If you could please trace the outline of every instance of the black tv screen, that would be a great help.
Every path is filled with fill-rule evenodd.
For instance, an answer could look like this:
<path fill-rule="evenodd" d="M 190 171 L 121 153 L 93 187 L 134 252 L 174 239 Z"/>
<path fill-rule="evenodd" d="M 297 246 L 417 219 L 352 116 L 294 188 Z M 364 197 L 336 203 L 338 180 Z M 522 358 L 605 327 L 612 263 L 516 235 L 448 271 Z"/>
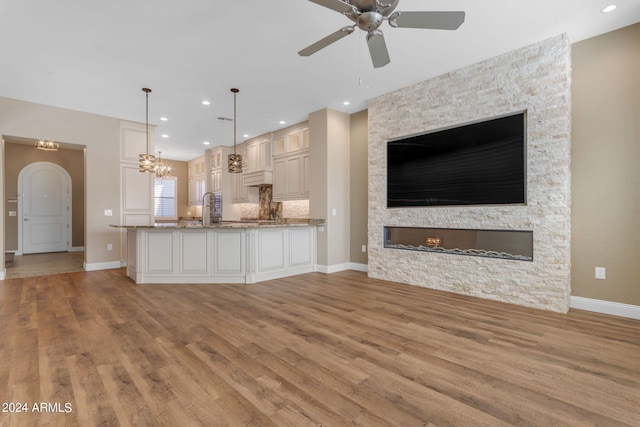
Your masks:
<path fill-rule="evenodd" d="M 525 112 L 507 116 L 390 141 L 387 144 L 387 208 L 408 207 L 472 205 L 521 204 L 526 203 L 526 169 Z"/>

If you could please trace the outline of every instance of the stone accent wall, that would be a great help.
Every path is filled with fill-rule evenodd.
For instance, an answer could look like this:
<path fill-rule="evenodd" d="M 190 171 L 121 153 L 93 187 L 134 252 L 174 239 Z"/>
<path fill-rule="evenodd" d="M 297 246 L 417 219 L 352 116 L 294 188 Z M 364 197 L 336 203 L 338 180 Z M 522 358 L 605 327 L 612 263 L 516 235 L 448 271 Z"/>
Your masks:
<path fill-rule="evenodd" d="M 571 73 L 570 42 L 565 34 L 446 74 L 376 98 L 369 102 L 369 273 L 372 277 L 560 312 L 568 312 L 570 291 L 571 192 L 570 161 Z M 395 209 L 386 209 L 386 140 L 521 111 L 527 112 L 527 206 L 440 207 Z M 534 262 L 527 262 L 388 249 L 383 248 L 383 229 L 385 225 L 398 226 L 533 230 L 534 248 Z"/>

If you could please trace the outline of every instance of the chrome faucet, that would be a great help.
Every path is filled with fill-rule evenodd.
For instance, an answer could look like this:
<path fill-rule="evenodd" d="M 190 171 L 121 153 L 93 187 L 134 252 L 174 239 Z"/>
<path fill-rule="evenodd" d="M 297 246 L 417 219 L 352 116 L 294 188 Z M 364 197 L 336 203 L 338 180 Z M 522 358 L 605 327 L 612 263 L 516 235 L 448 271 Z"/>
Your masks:
<path fill-rule="evenodd" d="M 214 211 L 212 212 L 215 213 L 215 208 L 216 210 L 215 203 L 215 194 L 212 192 L 207 192 L 203 195 L 202 202 L 202 209 L 201 213 L 202 217 L 202 224 L 203 226 L 208 225 L 210 225 L 211 221 L 211 215 L 212 217 L 211 208 L 209 212 L 208 218 L 209 216 L 209 224 L 205 224 L 205 202 L 207 195 L 210 195 L 213 199 L 213 204 L 210 203 L 209 206 L 210 208 L 212 207 Z"/>

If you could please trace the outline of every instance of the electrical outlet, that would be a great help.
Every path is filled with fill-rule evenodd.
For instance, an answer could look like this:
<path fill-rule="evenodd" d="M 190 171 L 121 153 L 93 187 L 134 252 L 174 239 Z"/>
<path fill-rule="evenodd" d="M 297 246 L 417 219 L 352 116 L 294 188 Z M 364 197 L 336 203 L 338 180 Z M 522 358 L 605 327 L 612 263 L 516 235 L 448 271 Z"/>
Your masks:
<path fill-rule="evenodd" d="M 107 249 L 108 251 L 112 251 L 113 249 L 113 248 L 112 244 L 108 243 L 110 244 L 107 244 Z"/>
<path fill-rule="evenodd" d="M 367 250 L 366 245 L 362 245 L 362 252 L 365 253 L 366 253 Z"/>
<path fill-rule="evenodd" d="M 112 209 L 105 209 L 104 212 L 104 216 L 113 216 L 113 212 Z"/>
<path fill-rule="evenodd" d="M 603 267 L 595 267 L 595 278 L 603 280 L 606 279 L 606 269 Z"/>
<path fill-rule="evenodd" d="M 336 216 L 337 215 L 337 211 L 334 207 L 334 209 L 332 209 L 332 216 Z"/>

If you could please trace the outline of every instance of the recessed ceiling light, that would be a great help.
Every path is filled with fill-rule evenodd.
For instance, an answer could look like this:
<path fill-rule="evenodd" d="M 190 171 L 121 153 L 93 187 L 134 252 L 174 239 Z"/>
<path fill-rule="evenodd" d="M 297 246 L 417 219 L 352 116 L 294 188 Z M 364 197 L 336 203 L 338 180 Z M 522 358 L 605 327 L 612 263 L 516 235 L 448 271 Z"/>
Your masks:
<path fill-rule="evenodd" d="M 206 145 L 210 145 L 210 142 L 208 141 L 204 141 L 203 144 Z"/>
<path fill-rule="evenodd" d="M 284 125 L 282 124 L 286 124 L 286 122 L 282 120 L 278 122 L 280 123 L 278 124 Z"/>
<path fill-rule="evenodd" d="M 612 11 L 616 9 L 618 7 L 615 5 L 610 5 L 601 10 L 603 13 L 607 13 Z"/>
<path fill-rule="evenodd" d="M 244 134 L 243 136 L 244 138 L 248 138 L 250 136 L 248 134 Z"/>
<path fill-rule="evenodd" d="M 207 106 L 210 105 L 210 101 L 206 100 L 203 100 L 202 102 L 202 106 L 203 105 Z"/>
<path fill-rule="evenodd" d="M 169 135 L 167 134 L 161 134 L 161 137 L 164 138 L 169 138 Z"/>
<path fill-rule="evenodd" d="M 168 118 L 163 116 L 163 117 L 160 118 L 161 121 L 168 121 Z"/>
<path fill-rule="evenodd" d="M 350 105 L 350 102 L 349 101 L 345 101 L 344 100 L 343 105 L 348 106 L 346 105 Z"/>

